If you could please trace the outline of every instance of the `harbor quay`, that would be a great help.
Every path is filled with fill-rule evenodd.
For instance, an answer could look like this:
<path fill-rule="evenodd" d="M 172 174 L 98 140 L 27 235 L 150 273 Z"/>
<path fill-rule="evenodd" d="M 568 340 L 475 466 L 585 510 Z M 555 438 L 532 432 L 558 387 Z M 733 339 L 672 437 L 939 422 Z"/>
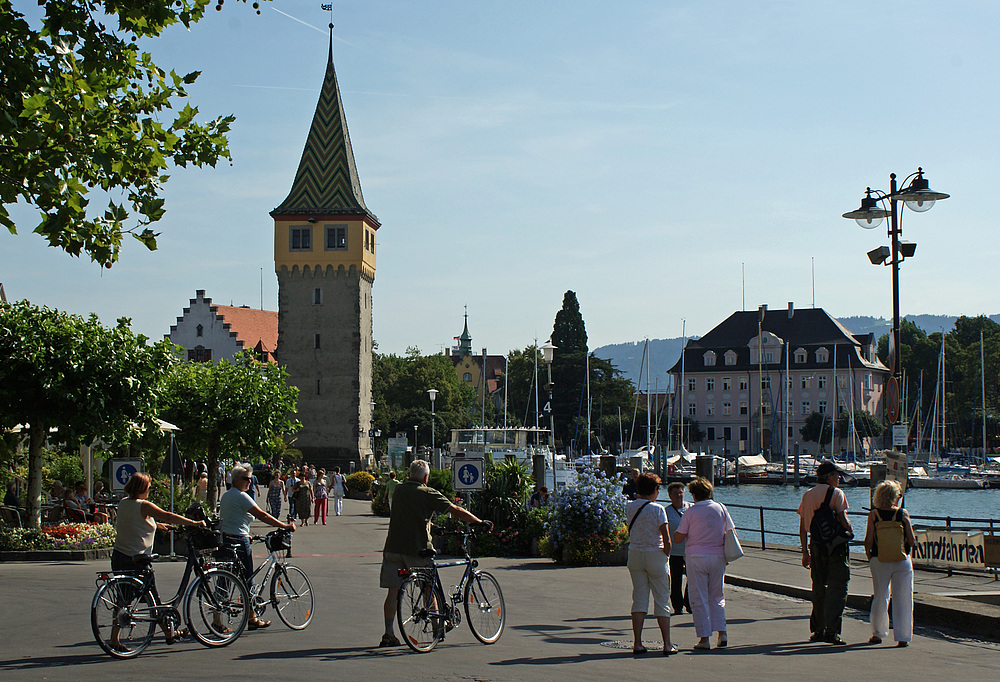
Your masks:
<path fill-rule="evenodd" d="M 896 649 L 891 637 L 879 647 L 865 644 L 871 634 L 866 601 L 872 585 L 864 559 L 852 561 L 851 598 L 845 613 L 843 635 L 849 646 L 809 643 L 809 572 L 800 565 L 798 552 L 768 547 L 765 552 L 746 542 L 746 557 L 730 565 L 726 592 L 729 647 L 696 652 L 692 618 L 688 613 L 671 617 L 671 637 L 681 652 L 666 659 L 652 651 L 642 658 L 631 654 L 630 606 L 631 584 L 625 566 L 567 568 L 541 558 L 481 558 L 481 565 L 498 577 L 506 603 L 506 628 L 497 644 L 479 644 L 463 621 L 429 654 L 415 654 L 405 647 L 379 649 L 384 591 L 378 587 L 381 551 L 388 520 L 372 515 L 367 502 L 346 500 L 343 516 L 330 518 L 328 525 L 301 528 L 293 535 L 293 562 L 309 574 L 317 596 L 314 619 L 305 631 L 291 631 L 268 611 L 271 627 L 246 633 L 228 647 L 210 650 L 189 639 L 169 647 L 159 632 L 150 647 L 134 660 L 111 660 L 95 643 L 89 621 L 96 571 L 109 568 L 106 561 L 0 563 L 0 680 L 267 679 L 543 680 L 637 678 L 680 675 L 690 679 L 866 679 L 877 669 L 910 680 L 944 675 L 995 680 L 1000 674 L 1000 647 L 993 629 L 1000 614 L 998 583 L 990 576 L 915 571 L 915 632 L 910 648 Z M 171 596 L 180 578 L 184 562 L 159 561 L 155 567 L 160 596 Z M 644 631 L 647 647 L 656 647 L 661 635 L 650 617 Z M 445 587 L 459 580 L 461 569 L 443 569 Z"/>

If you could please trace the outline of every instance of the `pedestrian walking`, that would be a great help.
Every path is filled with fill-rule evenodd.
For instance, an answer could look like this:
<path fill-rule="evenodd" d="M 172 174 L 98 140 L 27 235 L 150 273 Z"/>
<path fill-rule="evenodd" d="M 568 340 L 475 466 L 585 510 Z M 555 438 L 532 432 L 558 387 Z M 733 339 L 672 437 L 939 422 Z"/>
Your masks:
<path fill-rule="evenodd" d="M 689 590 L 684 580 L 686 572 L 685 552 L 686 548 L 686 542 L 674 542 L 671 547 L 669 566 L 671 589 L 671 601 L 673 614 L 680 614 L 686 608 L 688 613 L 692 613 L 689 598 Z M 692 506 L 690 502 L 684 500 L 685 484 L 678 482 L 673 482 L 666 487 L 671 504 L 666 506 L 666 515 L 671 536 L 677 531 L 684 513 Z"/>
<path fill-rule="evenodd" d="M 347 487 L 346 478 L 341 472 L 340 467 L 334 467 L 334 472 L 332 478 L 332 490 L 334 497 L 334 512 L 336 516 L 341 516 L 343 507 L 343 500 L 345 496 Z"/>
<path fill-rule="evenodd" d="M 322 525 L 326 525 L 328 497 L 327 482 L 325 469 L 320 469 L 316 478 L 313 483 L 314 505 L 314 524 L 318 522 L 322 518 Z"/>

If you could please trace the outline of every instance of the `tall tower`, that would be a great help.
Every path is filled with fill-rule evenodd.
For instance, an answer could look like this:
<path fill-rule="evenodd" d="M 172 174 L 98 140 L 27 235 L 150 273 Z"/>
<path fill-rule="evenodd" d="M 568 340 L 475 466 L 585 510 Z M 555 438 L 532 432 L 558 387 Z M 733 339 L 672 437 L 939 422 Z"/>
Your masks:
<path fill-rule="evenodd" d="M 278 280 L 278 324 L 277 359 L 290 374 L 290 381 L 300 389 L 297 418 L 304 424 L 295 443 L 308 462 L 325 465 L 346 464 L 370 453 L 372 352 L 372 293 L 376 264 L 376 233 L 381 224 L 364 202 L 334 67 L 331 31 L 328 63 L 322 89 L 291 191 L 281 204 L 273 210 L 275 267 Z"/>

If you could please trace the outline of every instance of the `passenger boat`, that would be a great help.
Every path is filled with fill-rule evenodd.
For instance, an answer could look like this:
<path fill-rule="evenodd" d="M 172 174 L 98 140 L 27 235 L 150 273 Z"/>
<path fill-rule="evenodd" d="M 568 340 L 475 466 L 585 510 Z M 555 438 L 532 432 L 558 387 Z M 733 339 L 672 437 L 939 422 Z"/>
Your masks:
<path fill-rule="evenodd" d="M 450 468 L 455 457 L 482 457 L 497 462 L 512 458 L 522 463 L 533 473 L 537 456 L 545 464 L 544 482 L 539 482 L 553 491 L 572 485 L 576 479 L 576 472 L 571 463 L 567 463 L 565 455 L 557 454 L 547 445 L 550 431 L 544 428 L 524 427 L 477 427 L 468 429 L 452 429 L 448 453 L 444 457 L 444 466 Z"/>

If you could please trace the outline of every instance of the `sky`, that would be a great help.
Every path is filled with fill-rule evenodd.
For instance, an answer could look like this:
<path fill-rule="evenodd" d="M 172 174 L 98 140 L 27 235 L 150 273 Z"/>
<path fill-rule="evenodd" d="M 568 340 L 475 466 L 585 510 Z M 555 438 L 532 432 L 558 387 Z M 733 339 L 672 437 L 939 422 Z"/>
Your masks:
<path fill-rule="evenodd" d="M 925 213 L 903 212 L 903 239 L 917 242 L 916 255 L 900 266 L 901 314 L 979 315 L 1000 312 L 996 197 L 1000 84 L 1000 3 L 936 2 L 633 0 L 625 3 L 452 0 L 353 0 L 334 3 L 334 59 L 366 205 L 381 221 L 373 298 L 374 336 L 381 353 L 440 352 L 461 333 L 466 307 L 474 347 L 498 354 L 547 340 L 566 291 L 575 290 L 592 347 L 644 339 L 702 335 L 738 309 L 820 306 L 835 316 L 891 316 L 891 268 L 872 266 L 865 253 L 888 242 L 885 226 L 865 231 L 840 215 L 858 207 L 866 187 L 887 190 L 892 171 L 902 179 L 922 166 L 932 189 L 952 195 Z M 261 13 L 232 0 L 189 30 L 177 27 L 145 45 L 161 68 L 203 72 L 189 94 L 205 119 L 233 113 L 232 165 L 173 171 L 155 253 L 131 239 L 112 270 L 63 254 L 32 233 L 34 213 L 18 209 L 19 235 L 0 232 L 0 279 L 8 296 L 79 314 L 96 313 L 108 325 L 124 315 L 145 336 L 161 339 L 199 288 L 217 303 L 277 309 L 271 212 L 290 189 L 324 78 L 330 16 L 315 0 L 262 2 Z M 15 8 L 30 15 L 34 2 L 15 0 Z"/>

